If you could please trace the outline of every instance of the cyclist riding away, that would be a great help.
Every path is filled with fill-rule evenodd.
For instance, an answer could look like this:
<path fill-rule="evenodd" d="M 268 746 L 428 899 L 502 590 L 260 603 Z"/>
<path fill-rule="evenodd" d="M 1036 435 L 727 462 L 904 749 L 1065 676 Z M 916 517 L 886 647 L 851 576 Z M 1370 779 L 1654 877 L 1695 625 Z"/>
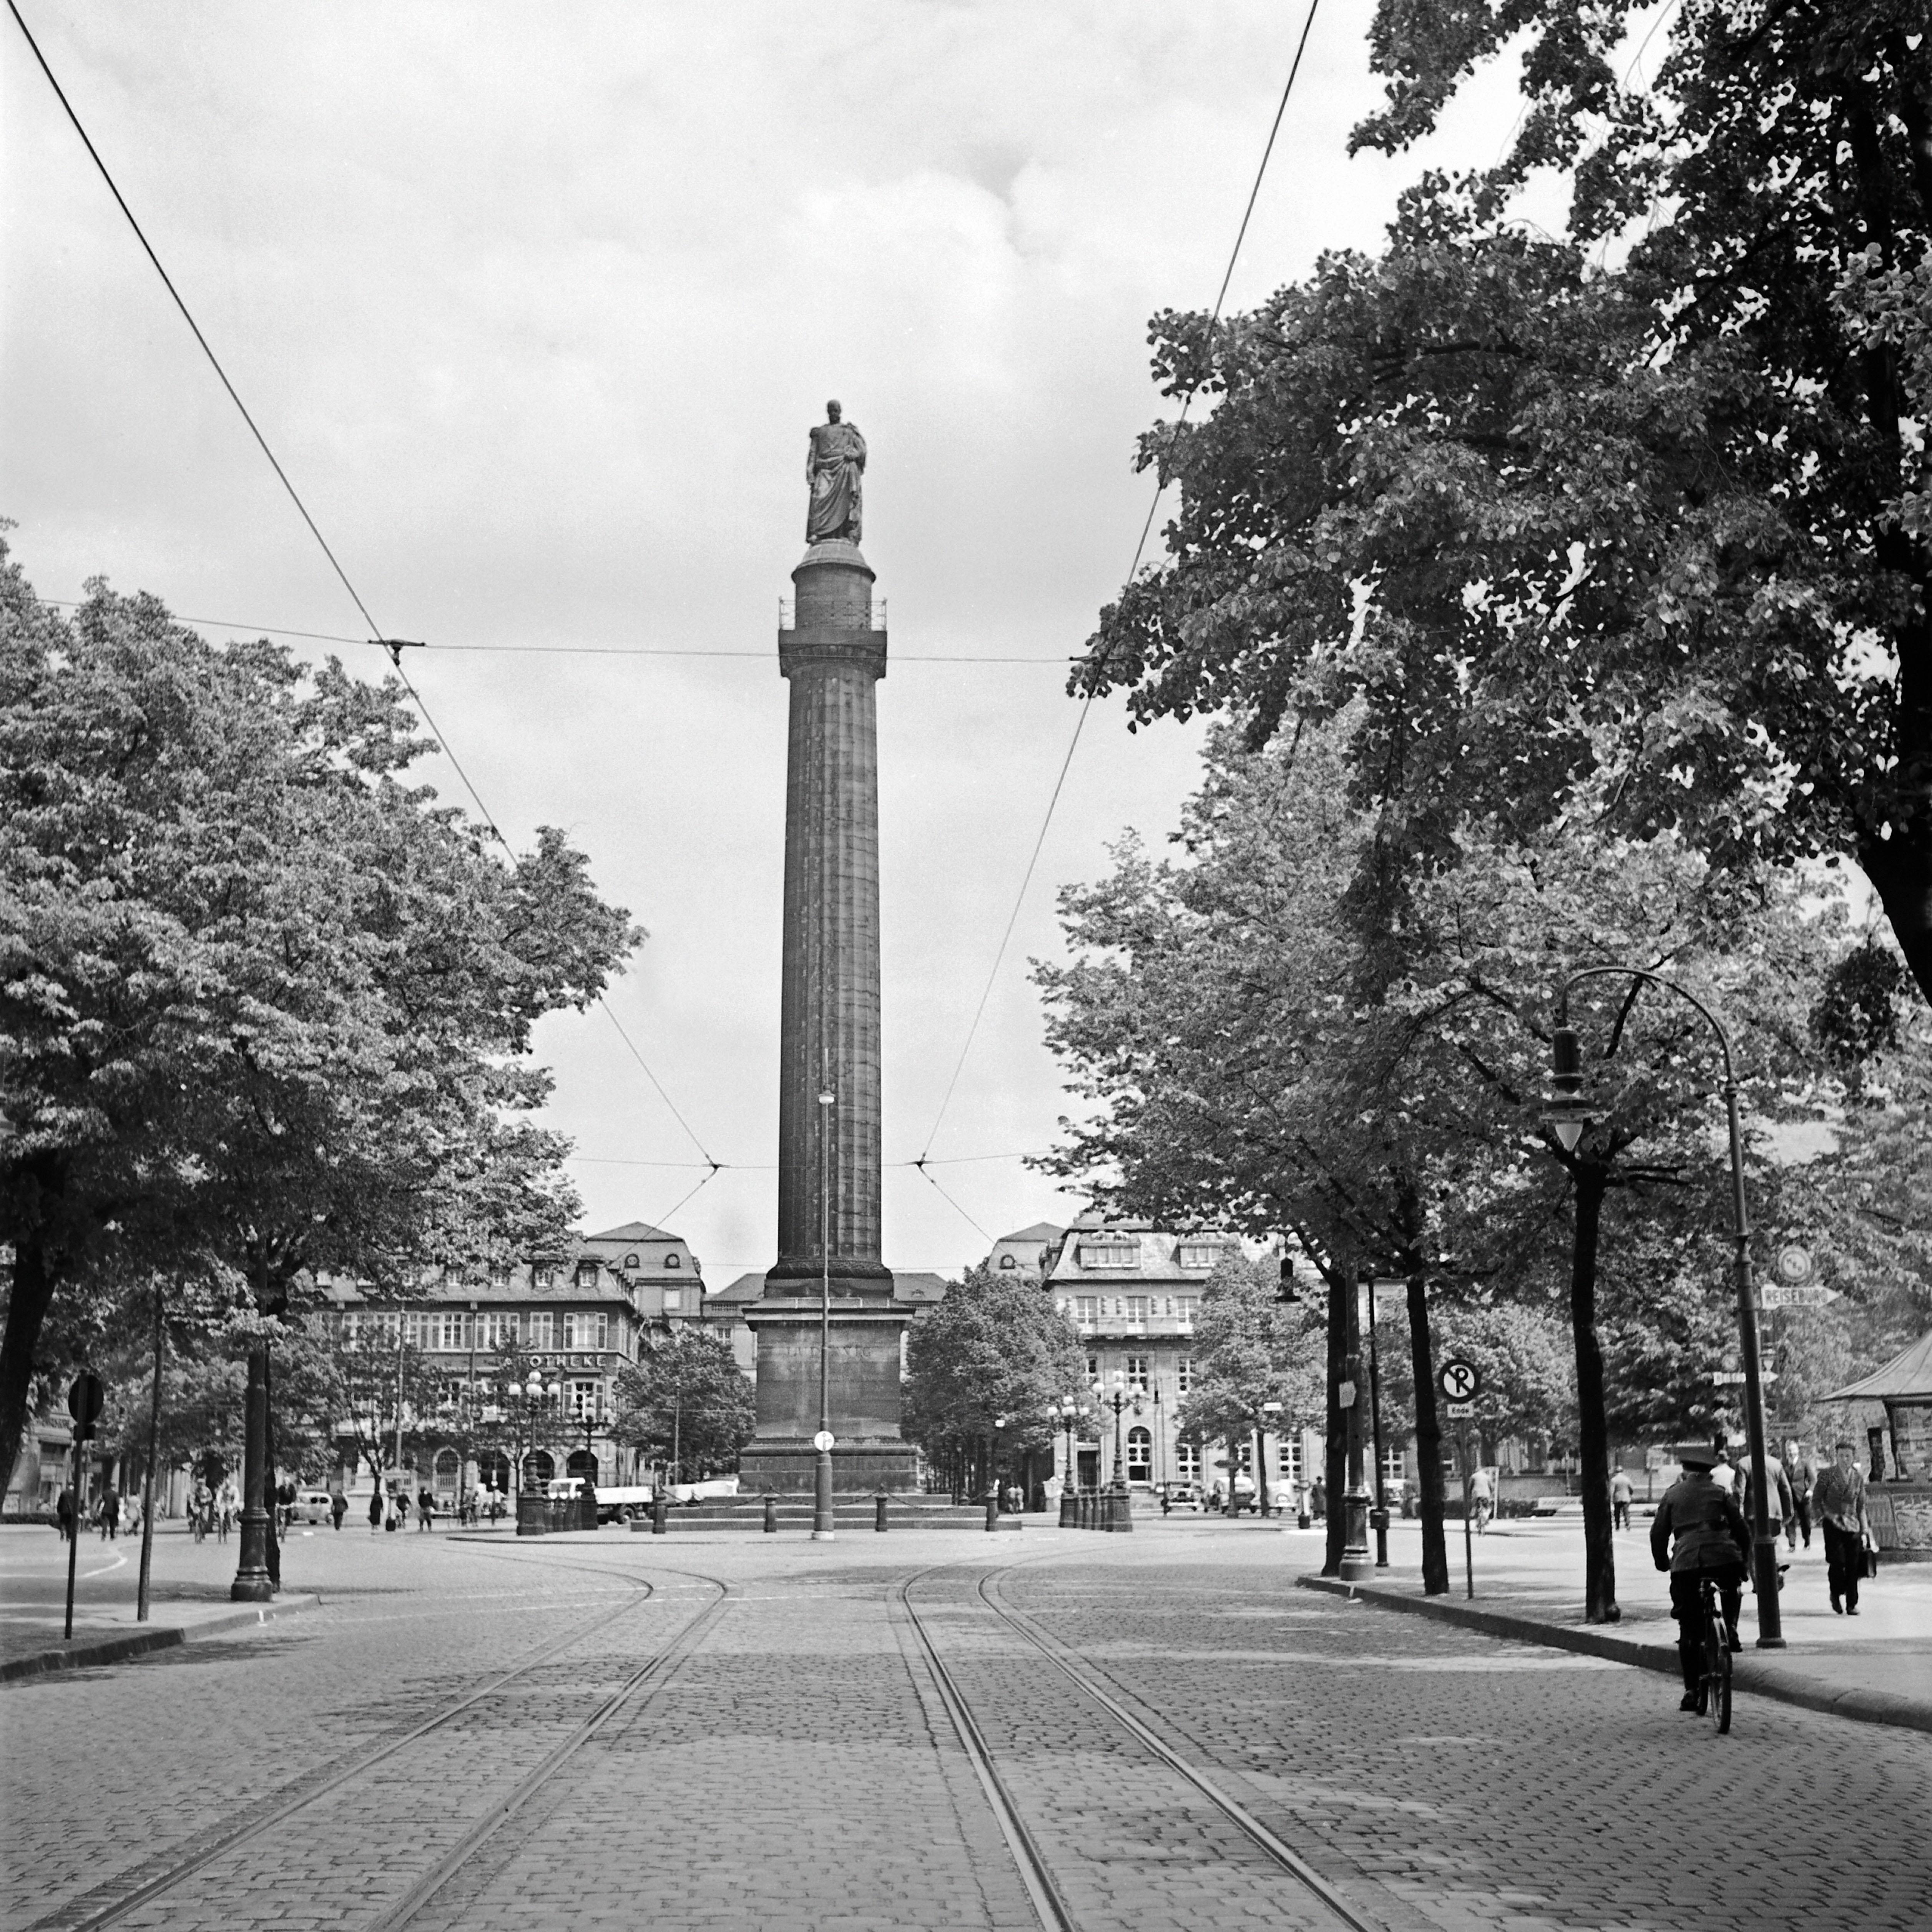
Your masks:
<path fill-rule="evenodd" d="M 1728 1647 L 1734 1653 L 1742 1649 L 1737 1628 L 1750 1545 L 1750 1532 L 1736 1500 L 1712 1478 L 1718 1452 L 1706 1444 L 1683 1444 L 1672 1451 L 1684 1472 L 1660 1500 L 1651 1528 L 1651 1544 L 1656 1568 L 1670 1573 L 1672 1615 L 1679 1624 L 1678 1647 L 1685 1693 L 1678 1707 L 1682 1712 L 1697 1712 L 1703 1670 L 1700 1597 L 1700 1583 L 1707 1572 L 1718 1588 Z"/>

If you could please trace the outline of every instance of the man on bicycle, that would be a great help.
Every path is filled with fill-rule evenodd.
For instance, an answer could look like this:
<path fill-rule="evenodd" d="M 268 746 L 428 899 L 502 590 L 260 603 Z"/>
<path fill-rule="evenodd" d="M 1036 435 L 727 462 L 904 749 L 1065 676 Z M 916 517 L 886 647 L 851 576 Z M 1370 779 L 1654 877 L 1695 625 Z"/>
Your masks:
<path fill-rule="evenodd" d="M 1706 1444 L 1683 1444 L 1673 1451 L 1684 1472 L 1658 1504 L 1651 1531 L 1651 1546 L 1657 1569 L 1670 1573 L 1672 1615 L 1679 1624 L 1678 1648 L 1684 1688 L 1680 1711 L 1697 1712 L 1702 1676 L 1700 1603 L 1701 1584 L 1707 1574 L 1718 1588 L 1728 1646 L 1734 1653 L 1742 1648 L 1736 1630 L 1750 1546 L 1750 1532 L 1736 1500 L 1712 1478 L 1718 1452 Z"/>

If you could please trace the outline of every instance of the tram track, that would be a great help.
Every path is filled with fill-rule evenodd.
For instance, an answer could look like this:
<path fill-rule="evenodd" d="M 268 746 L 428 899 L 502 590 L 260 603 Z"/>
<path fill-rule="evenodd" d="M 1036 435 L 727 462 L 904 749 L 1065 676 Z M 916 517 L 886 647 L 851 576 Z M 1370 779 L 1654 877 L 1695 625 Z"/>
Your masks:
<path fill-rule="evenodd" d="M 656 1586 L 632 1571 L 572 1562 L 546 1566 L 616 1579 L 629 1587 L 623 1600 L 378 1746 L 348 1755 L 298 1780 L 278 1798 L 129 1887 L 114 1880 L 115 1896 L 90 1906 L 84 1897 L 32 1921 L 23 1932 L 102 1932 L 168 1894 L 224 1857 L 262 1840 L 335 1792 L 376 1770 L 570 1652 L 658 1595 Z M 731 1587 L 720 1580 L 683 1571 L 720 1592 L 548 1750 L 509 1792 L 492 1802 L 449 1851 L 370 1922 L 368 1932 L 400 1932 L 449 1882 L 466 1858 L 508 1818 L 525 1807 L 558 1769 L 648 1689 L 662 1685 L 723 1613 L 733 1598 Z M 489 1552 L 500 1560 L 521 1562 L 506 1552 Z"/>
<path fill-rule="evenodd" d="M 1018 1565 L 980 1574 L 975 1593 L 983 1607 L 1151 1757 L 1181 1780 L 1347 1932 L 1387 1932 L 1384 1925 L 1362 1915 L 1289 1846 L 1181 1749 L 1100 1682 L 1083 1658 L 1001 1598 L 998 1586 Z M 998 1764 L 994 1751 L 912 1597 L 914 1586 L 942 1570 L 960 1566 L 934 1565 L 902 1580 L 896 1590 L 960 1742 L 998 1820 L 1044 1932 L 1086 1932 L 1068 1904 L 1065 1889 Z"/>

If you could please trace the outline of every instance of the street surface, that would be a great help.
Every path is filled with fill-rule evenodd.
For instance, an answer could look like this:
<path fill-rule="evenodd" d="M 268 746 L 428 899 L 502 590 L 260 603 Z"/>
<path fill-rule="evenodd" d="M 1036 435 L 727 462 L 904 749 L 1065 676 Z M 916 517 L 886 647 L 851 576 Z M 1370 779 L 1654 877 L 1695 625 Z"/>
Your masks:
<path fill-rule="evenodd" d="M 620 1533 L 539 1542 L 322 1532 L 290 1544 L 284 1581 L 321 1606 L 266 1628 L 205 1639 L 132 1663 L 0 1684 L 5 1758 L 3 1924 L 79 1928 L 196 1856 L 203 1862 L 110 1923 L 137 1928 L 704 1928 L 843 1932 L 1038 1926 L 1019 1862 L 952 1720 L 900 1592 L 904 1584 L 1072 1919 L 1080 1930 L 1335 1925 L 1329 1910 L 999 1616 L 1001 1601 L 1080 1657 L 1097 1682 L 1310 1864 L 1362 1922 L 1400 1932 L 1525 1932 L 1616 1927 L 1924 1932 L 1932 1894 L 1932 1750 L 1924 1735 L 1742 1697 L 1729 1738 L 1677 1712 L 1674 1682 L 1623 1665 L 1482 1636 L 1294 1590 L 1292 1576 L 1319 1562 L 1318 1538 L 1214 1519 L 1140 1522 L 1130 1538 L 1028 1528 L 997 1539 L 962 1532 L 680 1540 Z M 156 1573 L 170 1591 L 216 1587 L 233 1568 L 234 1548 L 158 1538 Z M 36 1545 L 6 1542 L 0 1572 L 44 1560 Z"/>

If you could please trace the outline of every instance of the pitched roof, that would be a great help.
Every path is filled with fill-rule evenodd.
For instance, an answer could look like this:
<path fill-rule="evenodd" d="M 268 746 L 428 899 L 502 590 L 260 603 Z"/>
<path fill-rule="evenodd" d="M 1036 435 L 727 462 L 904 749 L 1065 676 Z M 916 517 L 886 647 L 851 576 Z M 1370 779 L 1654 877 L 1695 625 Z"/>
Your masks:
<path fill-rule="evenodd" d="M 762 1271 L 742 1274 L 723 1288 L 710 1291 L 706 1298 L 706 1306 L 750 1304 L 763 1298 L 766 1277 Z"/>
<path fill-rule="evenodd" d="M 1820 1398 L 1824 1400 L 1869 1400 L 1932 1403 L 1932 1331 L 1927 1332 L 1881 1369 L 1861 1380 Z"/>
<path fill-rule="evenodd" d="M 1041 1222 L 998 1238 L 995 1245 L 1007 1243 L 1025 1241 L 1049 1242 L 1058 1239 L 1068 1231 L 1058 1225 Z"/>
<path fill-rule="evenodd" d="M 582 1238 L 586 1240 L 616 1242 L 648 1240 L 676 1240 L 680 1238 L 640 1221 L 633 1221 L 610 1229 L 588 1234 Z"/>
<path fill-rule="evenodd" d="M 949 1285 L 944 1276 L 930 1272 L 894 1271 L 895 1301 L 927 1305 L 943 1300 Z"/>

